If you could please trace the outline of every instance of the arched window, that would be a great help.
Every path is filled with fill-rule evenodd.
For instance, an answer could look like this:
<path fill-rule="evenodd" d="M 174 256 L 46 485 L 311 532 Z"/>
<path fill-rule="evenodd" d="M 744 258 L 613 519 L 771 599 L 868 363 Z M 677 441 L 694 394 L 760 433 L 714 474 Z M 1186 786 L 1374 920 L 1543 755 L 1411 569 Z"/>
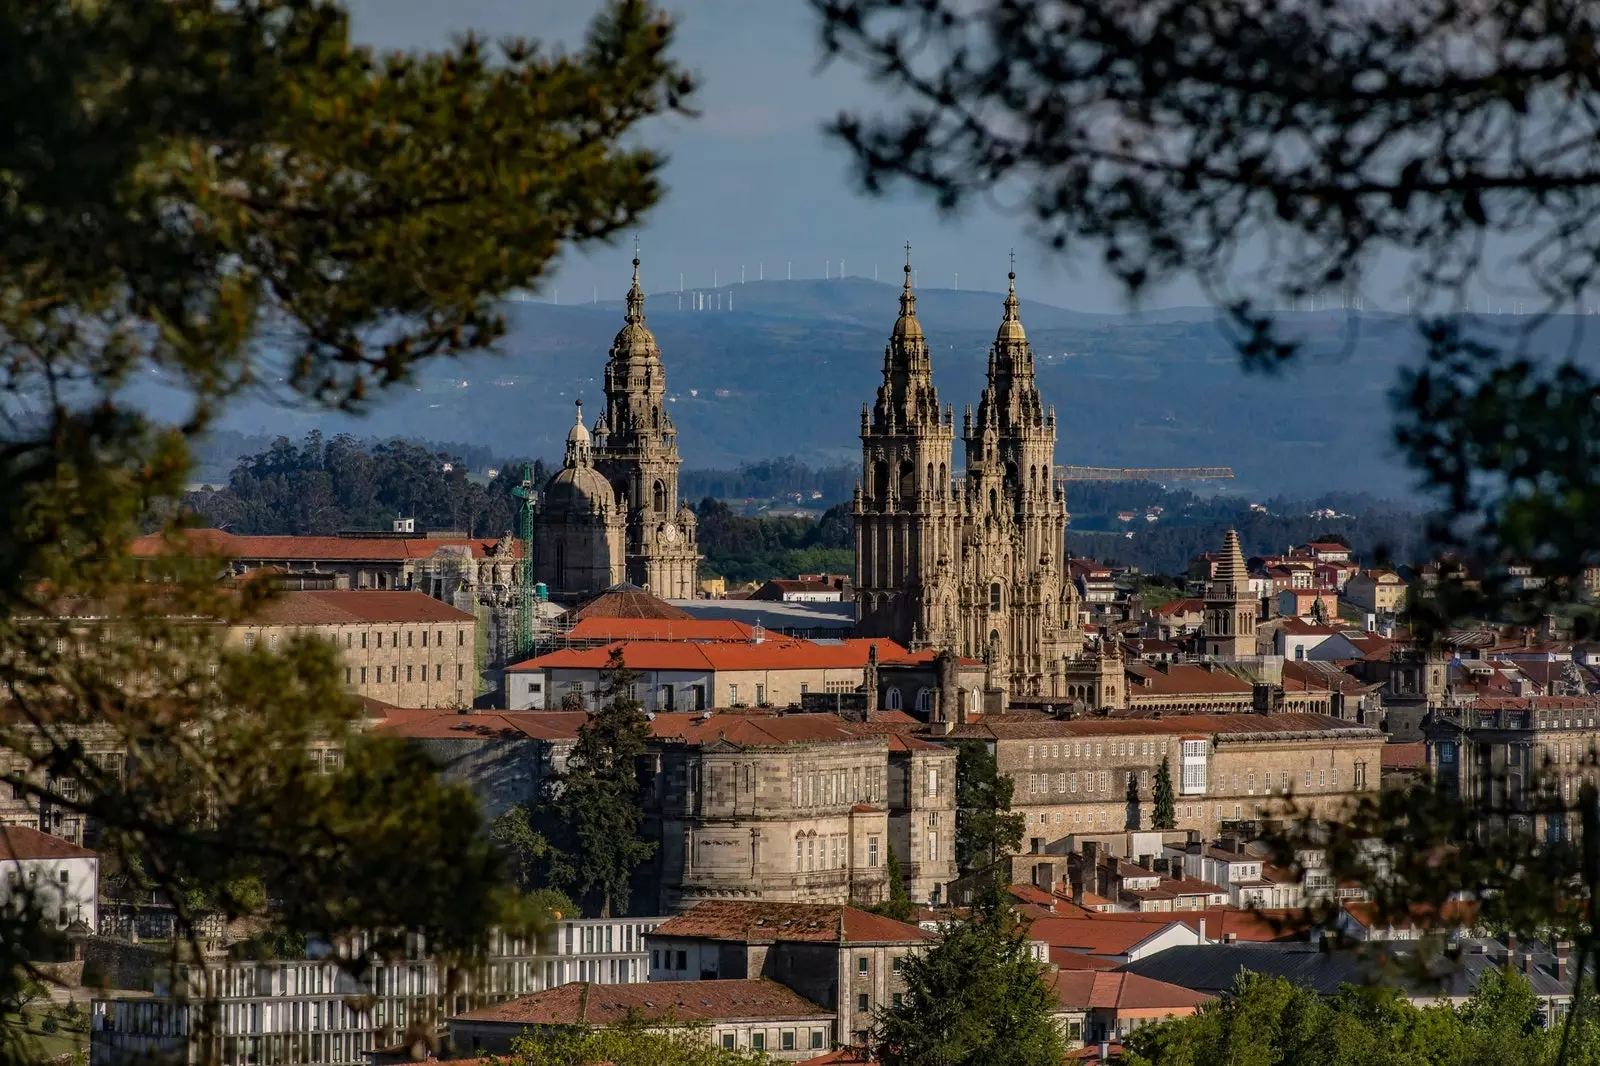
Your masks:
<path fill-rule="evenodd" d="M 927 464 L 926 473 L 927 488 L 930 494 L 934 494 L 938 491 L 938 487 L 934 480 L 934 467 L 931 462 Z"/>
<path fill-rule="evenodd" d="M 990 631 L 989 638 L 989 642 L 990 646 L 998 650 L 1000 643 L 1000 636 L 997 629 Z"/>
<path fill-rule="evenodd" d="M 651 428 L 655 429 L 659 428 L 659 407 L 652 407 L 651 414 Z"/>
<path fill-rule="evenodd" d="M 896 686 L 889 686 L 885 692 L 884 705 L 887 710 L 900 710 L 902 707 L 902 698 L 900 689 Z"/>
<path fill-rule="evenodd" d="M 992 612 L 1000 612 L 1003 608 L 1003 589 L 1001 583 L 995 582 L 991 584 L 989 591 L 989 610 Z"/>
<path fill-rule="evenodd" d="M 658 513 L 666 512 L 667 507 L 666 494 L 664 484 L 660 479 L 654 482 L 652 493 L 652 500 L 653 510 Z"/>
<path fill-rule="evenodd" d="M 980 712 L 978 693 L 975 689 L 968 694 L 969 714 L 976 715 Z"/>
<path fill-rule="evenodd" d="M 932 693 L 930 688 L 923 687 L 918 690 L 916 697 L 916 710 L 925 713 L 931 713 L 932 707 Z"/>
<path fill-rule="evenodd" d="M 908 500 L 914 497 L 915 493 L 914 472 L 914 465 L 908 461 L 903 461 L 900 466 L 898 492 L 902 500 Z"/>
<path fill-rule="evenodd" d="M 941 493 L 948 492 L 949 482 L 946 465 L 942 463 L 939 465 L 938 478 L 938 489 Z"/>

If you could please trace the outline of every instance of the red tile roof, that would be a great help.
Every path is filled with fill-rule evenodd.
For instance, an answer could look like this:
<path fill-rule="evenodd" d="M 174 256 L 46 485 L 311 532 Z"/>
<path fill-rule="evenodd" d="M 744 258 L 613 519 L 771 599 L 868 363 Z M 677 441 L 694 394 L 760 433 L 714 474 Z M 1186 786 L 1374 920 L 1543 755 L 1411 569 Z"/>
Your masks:
<path fill-rule="evenodd" d="M 1106 956 L 1123 955 L 1176 920 L 1172 914 L 1161 916 L 1167 919 L 1158 926 L 1154 923 L 1149 924 L 1105 921 L 1099 917 L 1079 918 L 1044 918 L 1035 920 L 1029 928 L 1029 939 L 1043 941 L 1051 946 Z"/>
<path fill-rule="evenodd" d="M 570 616 L 574 620 L 594 618 L 690 620 L 691 615 L 637 586 L 624 582 L 606 590 L 574 611 Z"/>
<path fill-rule="evenodd" d="M 1228 906 L 1192 910 L 1177 910 L 1169 912 L 1109 912 L 1092 914 L 1094 921 L 1134 922 L 1161 927 L 1177 920 L 1197 931 L 1204 921 L 1206 940 L 1217 941 L 1232 933 L 1239 941 L 1266 942 L 1290 940 L 1304 940 L 1310 924 L 1305 911 L 1297 909 L 1242 909 Z"/>
<path fill-rule="evenodd" d="M 1426 762 L 1425 750 L 1426 746 L 1424 742 L 1403 743 L 1386 743 L 1381 752 L 1381 767 L 1386 770 L 1417 769 L 1422 768 Z"/>
<path fill-rule="evenodd" d="M 76 858 L 97 858 L 96 852 L 73 844 L 61 838 L 22 826 L 0 825 L 0 860 L 60 860 Z"/>
<path fill-rule="evenodd" d="M 1151 609 L 1150 614 L 1160 617 L 1170 617 L 1183 614 L 1198 614 L 1203 612 L 1203 600 L 1196 598 L 1187 598 L 1171 601 Z"/>
<path fill-rule="evenodd" d="M 574 740 L 589 716 L 584 712 L 477 712 L 465 714 L 450 710 L 387 708 L 373 725 L 374 730 L 394 736 L 409 739 L 510 740 L 522 738 L 550 741 Z"/>
<path fill-rule="evenodd" d="M 931 937 L 918 927 L 848 906 L 754 901 L 706 901 L 658 926 L 651 936 L 671 936 L 755 943 L 786 941 L 863 944 L 923 942 Z"/>
<path fill-rule="evenodd" d="M 1121 964 L 1114 960 L 1086 954 L 1066 948 L 1049 947 L 1049 960 L 1057 969 L 1067 971 L 1089 971 L 1114 969 Z"/>
<path fill-rule="evenodd" d="M 187 529 L 178 531 L 171 539 L 161 532 L 135 538 L 130 547 L 130 554 L 141 559 L 176 553 L 213 556 L 246 561 L 401 561 L 430 558 L 442 548 L 468 547 L 473 558 L 481 558 L 493 555 L 501 543 L 497 538 L 359 537 L 277 535 L 267 536 L 238 535 L 215 529 Z M 521 556 L 521 543 L 512 540 L 512 557 Z"/>
<path fill-rule="evenodd" d="M 1069 1010 L 1171 1010 L 1176 1013 L 1187 1014 L 1215 997 L 1173 984 L 1129 973 L 1088 970 L 1055 972 L 1047 978 L 1061 1006 Z"/>
<path fill-rule="evenodd" d="M 652 735 L 658 739 L 700 745 L 724 741 L 744 747 L 780 746 L 798 743 L 888 743 L 877 735 L 855 733 L 836 715 L 817 713 L 781 715 L 753 715 L 718 713 L 706 716 L 705 712 L 657 713 L 650 723 Z"/>
<path fill-rule="evenodd" d="M 1251 683 L 1223 669 L 1208 669 L 1204 666 L 1192 664 L 1171 664 L 1166 670 L 1142 663 L 1127 663 L 1124 670 L 1136 679 L 1129 684 L 1129 698 L 1135 700 L 1142 696 L 1232 695 L 1249 696 L 1253 690 Z"/>
<path fill-rule="evenodd" d="M 567 639 L 575 641 L 592 641 L 647 640 L 747 642 L 754 638 L 754 626 L 734 619 L 620 618 L 589 616 L 578 620 L 566 635 Z M 784 637 L 769 635 L 766 639 L 783 641 Z"/>
<path fill-rule="evenodd" d="M 620 641 L 602 647 L 582 649 L 564 648 L 517 664 L 516 670 L 559 669 L 605 669 L 613 650 L 620 649 L 627 667 L 634 670 L 718 671 L 808 669 L 860 669 L 866 666 L 871 649 L 876 645 L 879 663 L 898 663 L 906 651 L 893 641 L 882 639 L 855 639 L 826 643 L 786 638 L 756 643 L 702 643 L 660 640 Z"/>
<path fill-rule="evenodd" d="M 667 1017 L 681 1023 L 742 1020 L 822 1019 L 832 1014 L 775 981 L 764 980 L 710 980 L 615 984 L 574 982 L 460 1015 L 458 1021 L 503 1023 L 513 1025 L 602 1025 L 619 1023 L 633 1016 L 649 1022 Z"/>
<path fill-rule="evenodd" d="M 419 592 L 411 591 L 344 590 L 305 590 L 278 593 L 264 603 L 252 619 L 253 624 L 296 626 L 306 625 L 442 622 L 457 623 L 474 621 L 474 615 Z"/>

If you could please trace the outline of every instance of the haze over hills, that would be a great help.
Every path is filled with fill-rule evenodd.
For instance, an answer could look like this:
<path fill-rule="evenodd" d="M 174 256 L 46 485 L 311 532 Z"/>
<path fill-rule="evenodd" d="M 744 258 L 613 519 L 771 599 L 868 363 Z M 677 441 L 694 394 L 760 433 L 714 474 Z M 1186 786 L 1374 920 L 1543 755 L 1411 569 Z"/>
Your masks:
<path fill-rule="evenodd" d="M 1389 394 L 1397 368 L 1416 357 L 1416 333 L 1402 317 L 1325 311 L 1290 316 L 1309 342 L 1308 354 L 1276 375 L 1246 375 L 1210 311 L 1193 307 L 1131 315 L 1084 313 L 1023 299 L 1020 312 L 1037 356 L 1039 388 L 1059 418 L 1058 463 L 1105 466 L 1229 465 L 1239 474 L 1229 491 L 1261 496 L 1359 489 L 1398 498 L 1409 494 L 1410 476 L 1391 456 Z M 660 342 L 686 466 L 727 466 L 774 456 L 794 456 L 814 466 L 857 460 L 861 404 L 871 401 L 879 380 L 884 345 L 897 311 L 898 285 L 852 277 L 841 280 L 766 281 L 648 296 L 647 321 Z M 297 437 L 309 430 L 456 441 L 491 447 L 495 454 L 560 457 L 576 397 L 584 399 L 586 421 L 598 415 L 604 355 L 621 321 L 621 300 L 578 305 L 520 302 L 506 305 L 512 331 L 497 354 L 429 365 L 413 385 L 393 390 L 366 417 L 309 413 L 258 400 L 239 403 L 229 412 L 226 429 Z M 1003 298 L 998 292 L 919 288 L 917 310 L 933 347 L 935 376 L 942 401 L 954 405 L 958 431 L 963 406 L 977 401 Z M 1586 318 L 1549 323 L 1545 331 L 1567 343 Z M 1598 362 L 1593 330 L 1585 329 L 1575 348 L 1582 362 Z M 148 401 L 160 414 L 172 415 L 176 397 L 152 387 Z M 694 291 L 722 298 L 724 311 L 694 310 Z"/>

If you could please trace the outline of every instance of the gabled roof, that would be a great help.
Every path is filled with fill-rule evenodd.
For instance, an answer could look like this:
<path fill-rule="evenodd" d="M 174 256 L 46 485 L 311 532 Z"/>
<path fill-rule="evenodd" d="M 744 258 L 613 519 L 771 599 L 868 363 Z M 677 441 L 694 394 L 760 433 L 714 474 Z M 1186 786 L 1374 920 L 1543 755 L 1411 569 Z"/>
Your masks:
<path fill-rule="evenodd" d="M 1123 956 L 1177 923 L 1170 917 L 1161 925 L 1104 921 L 1100 917 L 1084 918 L 1043 918 L 1035 920 L 1029 928 L 1028 935 L 1031 940 L 1043 941 L 1051 946 L 1106 956 Z"/>
<path fill-rule="evenodd" d="M 753 980 L 709 980 L 614 984 L 573 982 L 457 1016 L 459 1021 L 503 1023 L 513 1025 L 603 1025 L 620 1023 L 634 1016 L 649 1022 L 669 1018 L 678 1023 L 743 1020 L 831 1019 L 832 1013 L 772 980 Z"/>
<path fill-rule="evenodd" d="M 600 647 L 559 649 L 515 665 L 514 670 L 570 669 L 605 670 L 613 650 L 620 650 L 627 667 L 634 670 L 701 671 L 812 669 L 864 669 L 874 646 L 880 663 L 897 663 L 905 654 L 903 647 L 888 639 L 852 639 L 824 642 L 779 637 L 758 643 L 712 643 L 658 640 L 620 641 Z"/>
<path fill-rule="evenodd" d="M 1381 767 L 1385 770 L 1419 769 L 1426 765 L 1426 742 L 1419 741 L 1410 743 L 1386 743 L 1381 752 Z"/>
<path fill-rule="evenodd" d="M 175 554 L 204 555 L 248 561 L 324 561 L 333 562 L 356 561 L 398 562 L 430 558 L 444 548 L 466 549 L 474 559 L 498 555 L 503 543 L 497 538 L 463 538 L 441 537 L 238 535 L 219 529 L 183 529 L 170 536 L 159 532 L 135 538 L 128 549 L 134 558 L 148 558 Z M 521 542 L 512 540 L 508 557 L 514 558 L 521 555 Z"/>
<path fill-rule="evenodd" d="M 1172 617 L 1178 615 L 1203 613 L 1204 605 L 1203 600 L 1196 598 L 1186 598 L 1171 601 L 1151 609 L 1148 613 L 1158 617 Z"/>
<path fill-rule="evenodd" d="M 930 934 L 917 927 L 849 906 L 757 901 L 705 901 L 661 924 L 648 936 L 673 936 L 750 943 L 766 943 L 795 941 L 843 944 L 879 944 L 920 942 L 930 939 Z"/>
<path fill-rule="evenodd" d="M 1087 970 L 1052 973 L 1047 979 L 1052 986 L 1061 1007 L 1070 1010 L 1192 1010 L 1215 997 L 1177 985 L 1129 973 Z"/>
<path fill-rule="evenodd" d="M 21 826 L 0 825 L 0 861 L 15 860 L 62 860 L 76 858 L 97 858 L 97 852 L 75 845 L 59 837 Z"/>
<path fill-rule="evenodd" d="M 987 739 L 1002 740 L 1161 735 L 1226 737 L 1316 733 L 1336 733 L 1355 738 L 1382 738 L 1380 731 L 1321 714 L 1284 713 L 1269 715 L 1245 714 L 1174 715 L 1157 718 L 1114 718 L 1054 719 L 1011 722 L 990 715 L 978 722 L 959 726 L 949 735 L 954 739 Z"/>
<path fill-rule="evenodd" d="M 582 618 L 564 635 L 571 641 L 637 641 L 641 640 L 690 641 L 721 641 L 746 642 L 755 638 L 754 626 L 734 619 L 664 618 L 618 618 L 595 615 Z"/>
<path fill-rule="evenodd" d="M 283 625 L 370 624 L 443 622 L 457 623 L 474 621 L 474 615 L 422 593 L 414 591 L 346 590 L 332 589 L 281 592 L 268 599 L 251 619 L 252 624 Z"/>
<path fill-rule="evenodd" d="M 1195 664 L 1169 664 L 1165 670 L 1156 665 L 1129 662 L 1125 664 L 1125 671 L 1137 679 L 1129 690 L 1130 700 L 1142 696 L 1177 696 L 1195 694 L 1233 694 L 1247 697 L 1253 690 L 1251 683 L 1224 669 L 1208 669 L 1204 666 Z"/>

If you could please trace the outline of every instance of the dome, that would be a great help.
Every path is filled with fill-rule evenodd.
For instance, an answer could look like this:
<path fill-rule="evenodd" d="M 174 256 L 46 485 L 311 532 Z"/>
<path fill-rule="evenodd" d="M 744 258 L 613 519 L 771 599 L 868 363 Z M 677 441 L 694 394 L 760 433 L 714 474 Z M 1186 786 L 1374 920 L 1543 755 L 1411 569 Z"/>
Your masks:
<path fill-rule="evenodd" d="M 642 355 L 659 355 L 659 347 L 652 333 L 645 325 L 644 298 L 639 279 L 639 261 L 636 257 L 633 261 L 633 278 L 626 300 L 627 309 L 624 325 L 613 340 L 612 352 Z"/>
<path fill-rule="evenodd" d="M 696 523 L 697 519 L 695 512 L 687 503 L 683 503 L 678 510 L 676 515 L 676 519 L 679 524 L 686 527 L 692 526 Z"/>
<path fill-rule="evenodd" d="M 1007 296 L 1004 306 L 1004 315 L 995 340 L 997 345 L 1018 345 L 1026 343 L 1027 338 L 1018 313 L 1018 302 L 1015 292 L 1015 275 L 1012 271 L 1008 276 L 1009 283 Z"/>
<path fill-rule="evenodd" d="M 583 514 L 609 509 L 613 501 L 612 487 L 601 474 L 591 466 L 568 466 L 553 476 L 547 484 L 544 492 L 541 509 L 546 515 L 558 511 Z"/>

